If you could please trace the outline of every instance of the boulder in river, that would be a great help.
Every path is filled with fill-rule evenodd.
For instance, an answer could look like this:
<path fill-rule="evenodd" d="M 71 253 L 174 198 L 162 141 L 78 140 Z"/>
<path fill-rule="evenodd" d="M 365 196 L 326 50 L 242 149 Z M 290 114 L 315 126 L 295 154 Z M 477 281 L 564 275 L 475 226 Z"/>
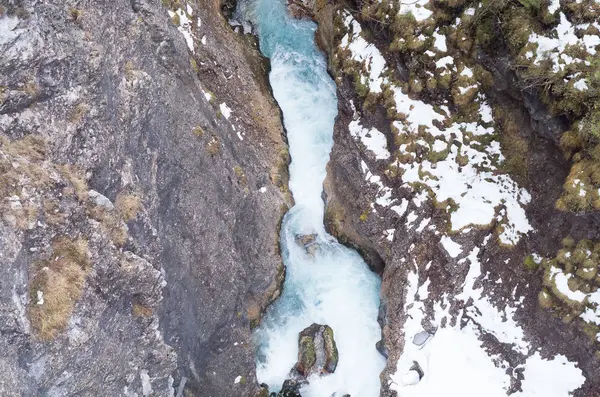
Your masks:
<path fill-rule="evenodd" d="M 317 246 L 316 241 L 316 234 L 310 234 L 306 235 L 297 235 L 295 238 L 296 243 L 300 246 L 302 246 L 309 255 L 313 255 L 316 251 Z"/>
<path fill-rule="evenodd" d="M 305 377 L 315 373 L 322 374 L 329 374 L 335 371 L 338 361 L 338 352 L 334 338 L 334 334 L 332 328 L 327 325 L 313 324 L 303 330 L 299 335 L 298 343 L 299 347 L 298 360 L 294 368 L 298 375 Z"/>
<path fill-rule="evenodd" d="M 301 397 L 299 390 L 304 383 L 305 382 L 289 379 L 284 382 L 281 390 L 277 394 L 271 393 L 270 397 Z"/>

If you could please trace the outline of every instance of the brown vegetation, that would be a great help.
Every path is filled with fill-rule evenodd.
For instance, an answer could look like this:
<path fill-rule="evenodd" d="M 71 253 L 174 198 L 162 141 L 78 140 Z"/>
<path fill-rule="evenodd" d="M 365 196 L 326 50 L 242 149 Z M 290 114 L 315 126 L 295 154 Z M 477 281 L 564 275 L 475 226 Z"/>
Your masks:
<path fill-rule="evenodd" d="M 40 338 L 48 340 L 53 338 L 66 327 L 76 304 L 82 294 L 85 284 L 85 278 L 90 267 L 88 255 L 88 245 L 87 240 L 80 238 L 73 241 L 66 236 L 55 239 L 52 245 L 52 255 L 46 260 L 34 265 L 34 272 L 30 284 L 30 303 L 28 314 L 33 330 Z M 38 290 L 43 294 L 43 304 L 38 298 Z"/>

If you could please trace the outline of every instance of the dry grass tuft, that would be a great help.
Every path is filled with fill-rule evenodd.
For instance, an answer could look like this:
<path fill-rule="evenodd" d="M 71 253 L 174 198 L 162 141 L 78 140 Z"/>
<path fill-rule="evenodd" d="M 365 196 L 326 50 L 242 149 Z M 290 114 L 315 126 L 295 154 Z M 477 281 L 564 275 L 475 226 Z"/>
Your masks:
<path fill-rule="evenodd" d="M 12 141 L 5 138 L 0 143 L 0 148 L 4 150 L 7 154 L 24 157 L 31 161 L 35 161 L 37 162 L 42 161 L 46 158 L 47 152 L 45 140 L 38 136 L 28 135 L 21 139 Z"/>
<path fill-rule="evenodd" d="M 115 203 L 115 207 L 123 219 L 123 220 L 127 222 L 135 218 L 142 206 L 141 200 L 138 196 L 133 194 L 118 193 Z"/>
<path fill-rule="evenodd" d="M 77 167 L 69 164 L 66 164 L 58 167 L 62 174 L 71 184 L 73 188 L 75 193 L 80 201 L 85 201 L 88 197 L 88 187 L 86 179 L 83 171 Z"/>
<path fill-rule="evenodd" d="M 52 242 L 52 257 L 36 265 L 37 269 L 30 283 L 30 290 L 31 300 L 28 312 L 32 327 L 37 335 L 42 339 L 49 340 L 53 338 L 66 327 L 76 304 L 82 294 L 85 283 L 85 279 L 90 267 L 88 255 L 88 241 L 84 239 L 71 240 L 65 237 L 61 237 Z M 43 292 L 43 305 L 38 300 L 38 291 Z"/>
<path fill-rule="evenodd" d="M 215 156 L 219 154 L 221 149 L 221 145 L 217 137 L 213 136 L 207 145 L 207 152 L 208 152 L 210 156 Z"/>
<path fill-rule="evenodd" d="M 79 125 L 86 115 L 88 113 L 89 109 L 88 105 L 84 103 L 79 103 L 73 110 L 70 115 L 69 117 L 69 121 L 74 124 Z"/>
<path fill-rule="evenodd" d="M 74 8 L 70 8 L 69 11 L 69 17 L 71 21 L 75 22 L 79 22 L 82 15 L 82 11 L 78 9 Z"/>
<path fill-rule="evenodd" d="M 201 126 L 197 125 L 192 131 L 196 136 L 201 137 L 204 135 L 204 132 Z"/>
<path fill-rule="evenodd" d="M 149 317 L 153 315 L 153 309 L 137 302 L 134 302 L 132 306 L 132 313 L 134 317 L 145 317 L 145 318 Z"/>

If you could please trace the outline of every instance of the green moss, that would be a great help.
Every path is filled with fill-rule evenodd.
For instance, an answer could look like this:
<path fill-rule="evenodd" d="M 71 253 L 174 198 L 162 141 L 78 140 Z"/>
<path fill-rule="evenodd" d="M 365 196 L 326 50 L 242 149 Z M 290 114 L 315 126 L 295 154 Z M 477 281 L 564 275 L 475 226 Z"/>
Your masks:
<path fill-rule="evenodd" d="M 465 166 L 468 164 L 468 160 L 469 160 L 467 155 L 458 154 L 456 157 L 456 163 L 459 165 L 464 167 Z"/>
<path fill-rule="evenodd" d="M 442 74 L 441 74 L 437 77 L 437 81 L 439 86 L 444 89 L 449 89 L 452 83 L 453 77 L 451 73 L 447 72 Z"/>
<path fill-rule="evenodd" d="M 504 20 L 504 27 L 503 32 L 513 52 L 516 53 L 527 43 L 531 34 L 536 26 L 538 25 L 525 8 L 515 7 L 509 7 L 504 12 L 506 20 Z"/>
<path fill-rule="evenodd" d="M 575 247 L 575 240 L 570 236 L 566 236 L 568 237 L 563 238 L 561 242 L 563 246 L 567 248 L 571 248 Z"/>
<path fill-rule="evenodd" d="M 553 300 L 551 293 L 546 289 L 544 289 L 539 293 L 538 298 L 538 302 L 540 306 L 546 309 L 550 309 L 554 307 L 555 305 L 554 298 Z"/>
<path fill-rule="evenodd" d="M 490 46 L 497 38 L 496 25 L 494 19 L 493 14 L 485 14 L 478 22 L 475 26 L 475 41 L 478 46 L 482 47 L 486 47 Z"/>
<path fill-rule="evenodd" d="M 541 8 L 541 0 L 519 0 L 519 4 L 520 2 L 527 10 L 534 11 L 539 11 Z"/>
<path fill-rule="evenodd" d="M 327 372 L 332 373 L 334 372 L 337 366 L 339 358 L 338 350 L 335 342 L 333 329 L 328 326 L 324 327 L 323 335 L 325 350 L 327 355 L 326 357 L 325 368 L 324 368 Z"/>
<path fill-rule="evenodd" d="M 423 85 L 420 79 L 415 77 L 415 78 L 410 79 L 409 87 L 411 92 L 417 94 L 422 92 L 423 90 Z"/>
<path fill-rule="evenodd" d="M 538 269 L 539 268 L 539 264 L 535 261 L 533 255 L 527 255 L 524 259 L 523 263 L 526 269 L 530 271 L 534 271 Z"/>
<path fill-rule="evenodd" d="M 445 150 L 438 152 L 431 150 L 428 153 L 427 157 L 430 162 L 435 163 L 439 161 L 442 161 L 446 159 L 450 152 L 450 148 L 446 148 Z"/>
<path fill-rule="evenodd" d="M 243 186 L 247 186 L 247 179 L 245 174 L 242 168 L 238 165 L 236 165 L 233 170 L 237 178 L 239 183 Z"/>
<path fill-rule="evenodd" d="M 300 355 L 298 363 L 299 368 L 298 369 L 300 372 L 306 374 L 314 365 L 316 361 L 316 352 L 313 338 L 309 336 L 301 336 L 299 343 L 299 348 Z"/>
<path fill-rule="evenodd" d="M 359 219 L 361 222 L 365 222 L 368 218 L 368 216 L 370 212 L 370 208 L 368 208 L 363 211 L 364 212 L 360 215 Z"/>
<path fill-rule="evenodd" d="M 196 60 L 194 58 L 190 58 L 190 64 L 192 68 L 192 70 L 196 73 L 200 72 L 198 71 L 200 70 Z"/>
<path fill-rule="evenodd" d="M 276 164 L 271 171 L 270 177 L 273 184 L 278 187 L 281 192 L 285 194 L 289 193 L 288 183 L 289 179 L 289 164 L 291 159 L 289 153 L 288 147 L 284 147 L 279 150 L 278 154 L 278 158 Z"/>

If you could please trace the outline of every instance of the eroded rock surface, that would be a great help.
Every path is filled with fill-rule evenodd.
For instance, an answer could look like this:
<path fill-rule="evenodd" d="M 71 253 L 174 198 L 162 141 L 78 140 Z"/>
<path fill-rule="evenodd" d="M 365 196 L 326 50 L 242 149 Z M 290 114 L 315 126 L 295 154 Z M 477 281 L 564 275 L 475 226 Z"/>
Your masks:
<path fill-rule="evenodd" d="M 223 19 L 218 1 L 117 0 L 109 2 L 39 1 L 0 1 L 0 240 L 0 314 L 1 324 L 0 394 L 4 396 L 75 395 L 172 395 L 182 376 L 188 377 L 185 392 L 192 395 L 249 396 L 258 392 L 249 327 L 277 294 L 284 274 L 277 246 L 277 224 L 286 206 L 287 153 L 279 113 L 267 87 L 266 64 L 255 48 L 254 40 L 235 34 Z"/>

